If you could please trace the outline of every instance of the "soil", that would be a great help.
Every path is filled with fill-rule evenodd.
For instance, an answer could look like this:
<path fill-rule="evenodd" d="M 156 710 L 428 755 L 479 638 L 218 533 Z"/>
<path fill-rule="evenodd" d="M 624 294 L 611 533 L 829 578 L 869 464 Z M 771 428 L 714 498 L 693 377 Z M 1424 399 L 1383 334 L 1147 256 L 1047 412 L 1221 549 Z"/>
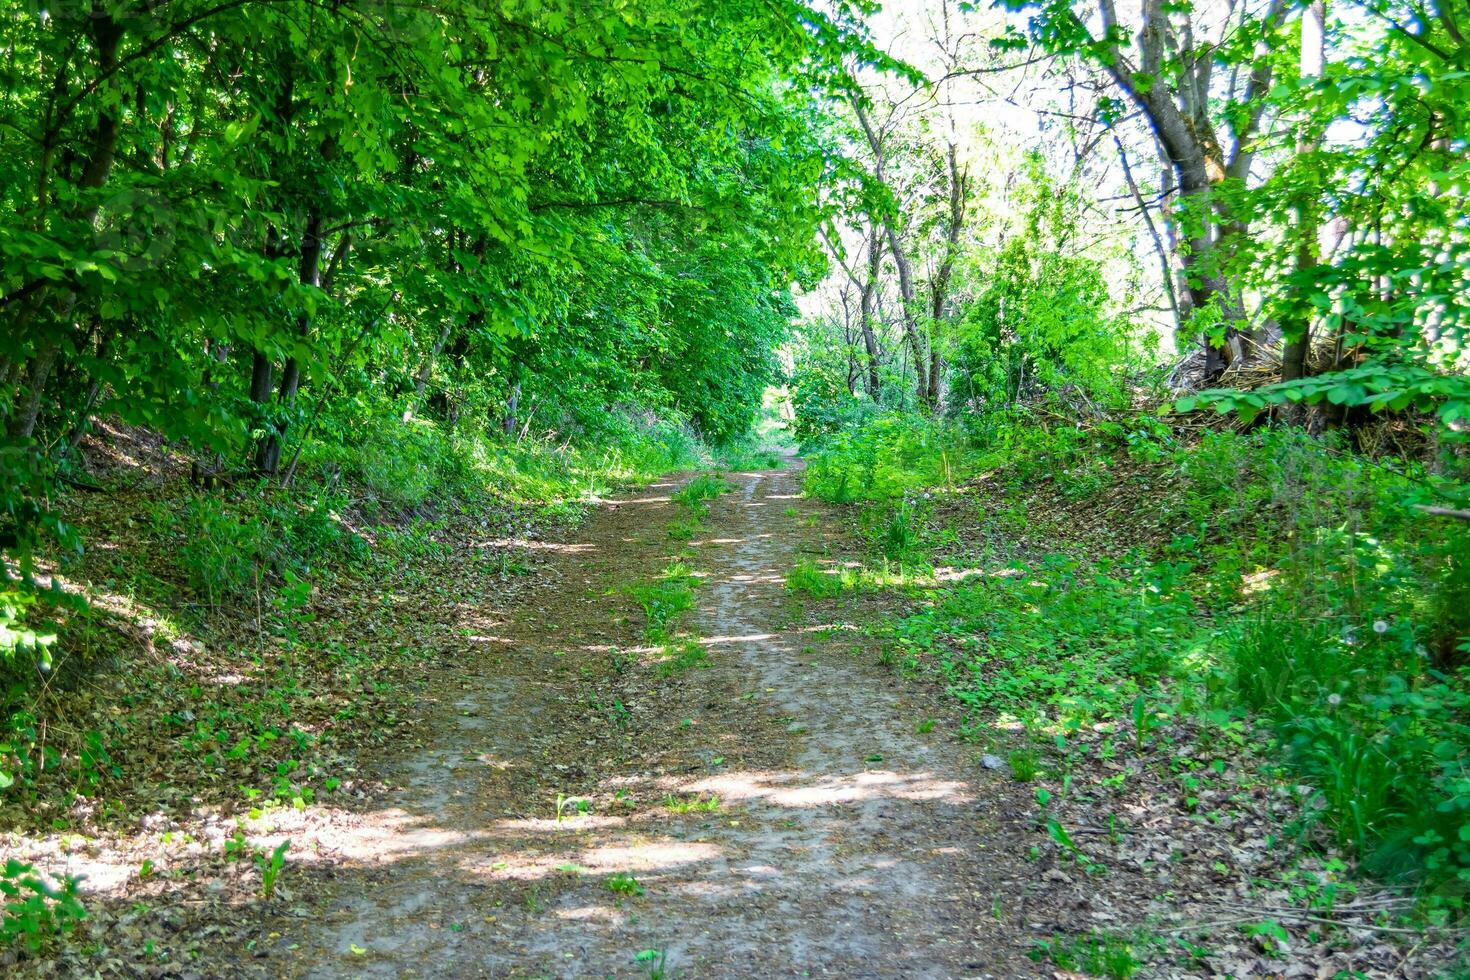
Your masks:
<path fill-rule="evenodd" d="M 676 512 L 666 483 L 604 506 L 576 537 L 549 547 L 550 563 L 538 571 L 563 587 L 466 637 L 464 665 L 430 685 L 421 742 L 382 762 L 391 789 L 363 810 L 319 817 L 292 831 L 292 852 L 310 853 L 314 912 L 276 926 L 271 969 L 297 976 L 629 976 L 656 966 L 700 977 L 767 975 L 960 977 L 1028 975 L 1036 969 L 991 912 L 1010 892 L 1006 814 L 964 746 L 947 737 L 914 733 L 925 711 L 890 673 L 853 650 L 847 631 L 800 626 L 782 582 L 803 549 L 820 550 L 829 531 L 811 519 L 820 506 L 799 497 L 799 463 L 774 472 L 732 474 L 735 491 L 717 500 L 691 550 L 700 585 L 690 627 L 708 652 L 706 665 L 663 678 L 624 591 L 655 576 L 680 548 L 665 532 Z M 632 875 L 643 895 L 619 895 L 607 886 L 614 874 Z M 674 812 L 669 801 L 703 803 L 691 812 Z"/>

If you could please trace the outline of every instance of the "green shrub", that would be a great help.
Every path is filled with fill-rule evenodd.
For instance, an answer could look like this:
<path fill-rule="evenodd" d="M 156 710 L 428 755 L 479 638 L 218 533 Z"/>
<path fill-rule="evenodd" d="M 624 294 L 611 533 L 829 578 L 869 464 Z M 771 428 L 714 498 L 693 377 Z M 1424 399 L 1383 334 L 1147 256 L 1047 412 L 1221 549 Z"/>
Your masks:
<path fill-rule="evenodd" d="M 299 491 L 295 497 L 268 498 L 250 496 L 235 498 L 206 495 L 192 496 L 178 510 L 160 509 L 155 518 L 161 530 L 177 543 L 178 566 L 185 572 L 191 586 L 213 606 L 243 602 L 261 592 L 272 593 L 275 578 L 288 571 L 304 577 L 319 561 L 350 561 L 364 556 L 367 544 L 340 521 L 339 510 L 345 504 L 342 497 Z"/>
<path fill-rule="evenodd" d="M 72 929 L 86 914 L 79 898 L 77 878 L 69 876 L 63 879 L 59 887 L 46 882 L 32 866 L 10 858 L 0 870 L 0 891 L 4 904 L 3 915 L 0 919 L 0 947 L 22 945 L 34 953 Z"/>
<path fill-rule="evenodd" d="M 805 474 L 806 492 L 822 499 L 840 503 L 891 499 L 915 488 L 948 485 L 971 471 L 972 464 L 964 447 L 942 423 L 903 413 L 888 413 L 876 417 L 857 431 L 839 433 L 816 446 Z"/>
<path fill-rule="evenodd" d="M 168 521 L 180 542 L 178 553 L 179 565 L 188 577 L 191 586 L 216 608 L 227 602 L 242 601 L 263 585 L 262 579 L 267 574 L 269 558 L 275 546 L 270 526 L 215 496 L 197 496 L 188 501 L 181 513 L 169 516 Z"/>

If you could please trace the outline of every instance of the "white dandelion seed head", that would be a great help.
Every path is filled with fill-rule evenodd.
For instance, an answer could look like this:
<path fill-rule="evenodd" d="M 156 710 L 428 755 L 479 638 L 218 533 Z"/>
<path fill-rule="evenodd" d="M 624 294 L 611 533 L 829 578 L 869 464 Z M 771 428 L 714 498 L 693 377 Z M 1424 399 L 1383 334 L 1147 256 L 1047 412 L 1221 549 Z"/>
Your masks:
<path fill-rule="evenodd" d="M 1372 628 L 1375 633 L 1381 635 L 1386 633 L 1389 628 L 1389 622 L 1380 619 L 1375 621 Z"/>
<path fill-rule="evenodd" d="M 1334 693 L 1328 696 L 1327 701 L 1329 705 L 1336 706 L 1341 704 L 1342 698 L 1340 694 Z"/>

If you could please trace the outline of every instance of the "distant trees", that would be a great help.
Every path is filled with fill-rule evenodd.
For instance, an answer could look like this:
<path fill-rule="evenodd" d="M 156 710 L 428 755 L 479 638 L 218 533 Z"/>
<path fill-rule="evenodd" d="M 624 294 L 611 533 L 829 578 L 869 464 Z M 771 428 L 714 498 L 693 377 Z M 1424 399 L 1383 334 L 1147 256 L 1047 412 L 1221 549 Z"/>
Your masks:
<path fill-rule="evenodd" d="M 913 396 L 881 398 L 937 411 L 945 387 L 974 399 L 978 351 L 988 348 L 1001 362 L 1030 356 L 1020 338 L 1052 335 L 1067 304 L 1048 292 L 1064 279 L 1087 295 L 1097 316 L 1069 342 L 1091 348 L 1055 355 L 1052 364 L 1093 365 L 1110 356 L 1127 369 L 1140 318 L 1172 320 L 1180 354 L 1201 353 L 1190 383 L 1221 384 L 1248 368 L 1276 370 L 1281 384 L 1204 400 L 1253 414 L 1291 403 L 1325 403 L 1311 424 L 1339 424 L 1376 409 L 1428 408 L 1453 425 L 1470 416 L 1468 200 L 1470 164 L 1470 37 L 1452 5 L 1427 8 L 1392 0 L 1345 8 L 1267 0 L 1170 4 L 1152 0 L 1123 12 L 1112 0 L 1048 0 L 995 6 L 938 0 L 899 26 L 902 54 L 922 60 L 928 82 L 863 75 L 863 97 L 852 99 L 847 146 L 864 193 L 846 203 L 851 225 L 844 244 L 853 255 L 881 253 L 872 293 L 879 353 L 867 359 L 897 368 Z M 1072 205 L 1069 237 L 1042 234 L 1024 247 L 1010 242 L 1024 221 L 998 202 L 1016 202 L 1023 182 Z M 1005 140 L 1030 139 L 1039 168 L 1022 164 L 1016 149 L 990 146 L 990 119 L 1021 108 L 1035 123 L 1004 124 Z M 1013 378 L 1023 373 L 991 362 L 984 372 Z M 1139 264 L 1152 247 L 1158 262 Z M 1307 422 L 1295 408 L 1282 416 Z"/>
<path fill-rule="evenodd" d="M 1192 302 L 1188 328 L 1207 338 L 1206 379 L 1214 380 L 1257 346 L 1254 361 L 1278 363 L 1284 387 L 1221 402 L 1251 410 L 1302 399 L 1343 406 L 1436 408 L 1450 422 L 1470 415 L 1465 379 L 1470 283 L 1465 276 L 1466 137 L 1470 132 L 1464 65 L 1470 64 L 1470 42 L 1452 5 L 1429 7 L 1391 0 L 1356 5 L 1342 18 L 1320 3 L 1144 4 L 1138 21 L 1124 24 L 1111 1 L 1046 0 L 1027 7 L 1026 36 L 1046 52 L 1097 64 L 1144 115 L 1179 188 L 1170 216 Z M 1334 376 L 1307 384 L 1307 377 L 1325 371 Z M 1325 356 L 1313 362 L 1314 344 Z"/>

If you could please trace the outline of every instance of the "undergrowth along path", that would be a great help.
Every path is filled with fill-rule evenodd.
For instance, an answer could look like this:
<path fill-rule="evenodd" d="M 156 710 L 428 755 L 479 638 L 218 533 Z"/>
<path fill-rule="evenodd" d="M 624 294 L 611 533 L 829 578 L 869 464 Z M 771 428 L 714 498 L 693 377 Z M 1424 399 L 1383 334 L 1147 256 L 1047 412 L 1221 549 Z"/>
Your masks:
<path fill-rule="evenodd" d="M 782 580 L 802 552 L 823 549 L 822 505 L 800 499 L 798 463 L 783 470 L 729 475 L 734 490 L 715 501 L 687 546 L 668 534 L 682 509 L 669 500 L 675 481 L 606 504 L 570 539 L 543 545 L 560 587 L 500 620 L 477 623 L 467 615 L 463 667 L 431 682 L 418 734 L 382 763 L 390 790 L 355 811 L 327 811 L 292 848 L 313 855 L 296 871 L 295 892 L 315 909 L 279 922 L 269 956 L 277 970 L 300 976 L 631 976 L 658 971 L 688 976 L 1011 976 L 1032 973 L 1024 940 L 997 914 L 1026 871 L 1004 799 L 977 782 L 990 780 L 949 737 L 918 734 L 909 686 L 854 650 L 846 624 L 798 625 Z M 691 569 L 696 605 L 663 643 L 649 643 L 629 592 L 668 573 L 675 558 Z"/>

